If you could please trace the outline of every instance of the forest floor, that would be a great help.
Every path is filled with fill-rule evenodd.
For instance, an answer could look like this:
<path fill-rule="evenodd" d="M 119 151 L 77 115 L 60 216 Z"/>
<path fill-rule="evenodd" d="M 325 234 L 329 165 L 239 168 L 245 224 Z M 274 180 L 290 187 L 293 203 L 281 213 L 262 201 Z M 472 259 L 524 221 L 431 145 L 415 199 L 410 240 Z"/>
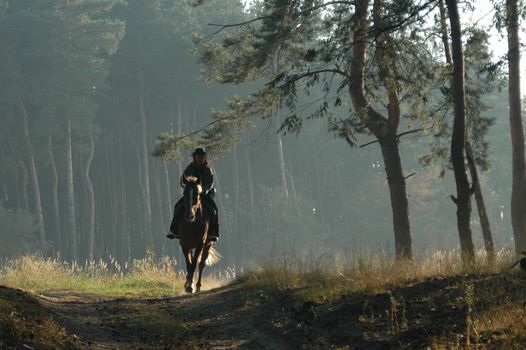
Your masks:
<path fill-rule="evenodd" d="M 266 283 L 241 280 L 235 283 L 196 294 L 156 298 L 111 298 L 93 294 L 70 291 L 57 291 L 34 294 L 0 286 L 0 349 L 44 349 L 48 348 L 81 349 L 374 349 L 526 349 L 526 274 L 519 272 L 504 272 L 499 274 L 467 275 L 426 279 L 409 283 L 376 293 L 359 292 L 343 293 L 326 298 L 306 298 L 300 289 L 277 288 Z"/>

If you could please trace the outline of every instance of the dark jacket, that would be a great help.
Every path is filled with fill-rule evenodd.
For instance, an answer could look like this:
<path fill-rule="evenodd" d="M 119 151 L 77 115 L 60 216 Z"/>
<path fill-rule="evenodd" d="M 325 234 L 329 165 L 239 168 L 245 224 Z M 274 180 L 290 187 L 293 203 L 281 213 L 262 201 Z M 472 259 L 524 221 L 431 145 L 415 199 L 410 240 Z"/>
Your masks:
<path fill-rule="evenodd" d="M 213 189 L 213 173 L 211 169 L 207 163 L 200 165 L 195 162 L 191 162 L 187 167 L 183 173 L 181 180 L 181 184 L 186 184 L 185 176 L 194 176 L 198 178 L 198 182 L 203 188 L 203 192 L 206 194 Z"/>

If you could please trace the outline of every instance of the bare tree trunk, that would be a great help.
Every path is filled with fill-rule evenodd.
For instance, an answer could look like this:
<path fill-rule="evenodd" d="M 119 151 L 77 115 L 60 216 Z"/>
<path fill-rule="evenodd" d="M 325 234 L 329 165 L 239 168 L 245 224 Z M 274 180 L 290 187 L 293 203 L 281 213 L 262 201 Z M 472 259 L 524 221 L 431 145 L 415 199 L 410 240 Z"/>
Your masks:
<path fill-rule="evenodd" d="M 219 177 L 217 175 L 216 169 L 212 168 L 213 173 L 215 174 L 214 178 L 215 186 L 217 189 L 217 195 L 215 198 L 219 205 L 219 218 L 221 230 L 223 234 L 223 240 L 228 242 L 232 239 L 231 234 L 232 230 L 229 226 L 228 215 L 223 201 L 222 188 Z"/>
<path fill-rule="evenodd" d="M 456 182 L 457 194 L 456 198 L 452 197 L 457 207 L 457 223 L 460 239 L 462 253 L 464 261 L 470 263 L 474 261 L 474 249 L 470 225 L 471 207 L 471 191 L 466 171 L 464 153 L 466 127 L 465 126 L 465 100 L 464 77 L 464 62 L 461 38 L 461 29 L 457 4 L 456 0 L 446 0 L 451 28 L 453 68 L 453 79 L 452 86 L 454 109 L 454 116 L 453 131 L 451 143 L 451 155 L 453 168 Z"/>
<path fill-rule="evenodd" d="M 69 256 L 72 261 L 76 261 L 78 258 L 78 241 L 77 230 L 75 202 L 74 177 L 73 168 L 72 143 L 71 118 L 68 114 L 66 133 L 66 161 L 67 183 L 68 212 L 69 231 L 70 240 L 70 252 Z"/>
<path fill-rule="evenodd" d="M 55 249 L 61 252 L 63 248 L 62 241 L 62 235 L 61 228 L 60 211 L 58 197 L 58 173 L 52 145 L 52 136 L 53 135 L 49 134 L 48 141 L 48 148 L 53 178 L 52 192 L 53 212 L 54 220 L 55 224 L 56 240 Z"/>
<path fill-rule="evenodd" d="M 475 198 L 482 229 L 485 247 L 489 259 L 494 258 L 494 247 L 490 225 L 485 206 L 480 184 L 478 181 L 478 173 L 473 160 L 474 159 L 470 142 L 466 138 L 465 146 L 466 154 L 468 154 L 471 159 L 468 163 L 470 172 L 472 179 L 475 179 L 473 185 L 475 189 Z M 452 64 L 452 61 L 448 36 L 448 31 L 446 19 L 446 12 L 444 7 L 443 0 L 440 0 L 439 4 L 440 8 L 440 18 L 442 37 L 446 60 L 447 64 Z"/>
<path fill-rule="evenodd" d="M 16 187 L 17 203 L 16 208 L 25 210 L 28 214 L 30 212 L 28 196 L 27 187 L 28 177 L 27 173 L 27 169 L 23 161 L 17 156 L 17 161 L 16 176 L 15 181 Z M 12 154 L 16 154 L 16 149 L 11 141 L 8 137 L 7 142 L 9 147 Z"/>
<path fill-rule="evenodd" d="M 471 145 L 468 140 L 465 145 L 466 149 L 466 153 L 470 159 L 468 162 L 469 169 L 473 180 L 473 184 L 475 192 L 475 197 L 484 240 L 484 244 L 488 259 L 491 260 L 494 258 L 494 245 L 489 219 L 487 214 L 483 196 L 481 189 L 480 183 L 478 179 L 478 172 L 475 164 Z"/>
<path fill-rule="evenodd" d="M 353 41 L 349 89 L 354 110 L 358 113 L 360 117 L 380 143 L 390 191 L 395 241 L 395 251 L 397 259 L 412 259 L 412 248 L 407 195 L 396 133 L 399 124 L 400 112 L 397 87 L 388 83 L 386 78 L 383 83 L 388 93 L 389 100 L 388 111 L 388 120 L 374 109 L 365 96 L 364 89 L 366 47 L 368 27 L 368 0 L 357 0 L 355 10 L 354 43 Z M 381 1 L 374 4 L 374 16 L 381 16 Z M 387 40 L 386 33 L 379 35 L 379 39 Z M 382 49 L 383 43 L 378 54 L 385 55 L 386 51 Z M 375 19 L 381 20 L 381 17 L 375 17 Z"/>
<path fill-rule="evenodd" d="M 131 239 L 130 234 L 128 227 L 128 221 L 127 210 L 129 203 L 127 203 L 126 190 L 126 186 L 124 178 L 124 174 L 122 156 L 123 158 L 122 145 L 122 133 L 120 131 L 119 136 L 118 160 L 119 168 L 118 166 L 119 172 L 120 199 L 120 203 L 122 223 L 121 232 L 122 236 L 121 237 L 124 249 L 121 250 L 121 258 L 126 261 L 130 261 L 132 253 L 131 252 Z"/>
<path fill-rule="evenodd" d="M 393 215 L 393 219 L 395 240 L 395 251 L 397 257 L 412 258 L 412 242 L 410 232 L 410 226 L 408 212 L 409 212 L 407 195 L 405 181 L 403 174 L 401 158 L 398 146 L 398 142 L 394 129 L 380 143 L 390 191 L 391 204 Z"/>
<path fill-rule="evenodd" d="M 95 247 L 95 201 L 94 190 L 92 182 L 90 176 L 90 170 L 94 155 L 94 150 L 95 148 L 93 131 L 90 134 L 90 146 L 88 158 L 86 162 L 85 171 L 85 178 L 88 190 L 89 208 L 88 235 L 89 260 L 93 262 L 95 255 L 94 256 Z M 112 176 L 109 173 L 108 176 Z"/>
<path fill-rule="evenodd" d="M 134 146 L 137 163 L 137 171 L 139 179 L 139 183 L 141 184 L 142 196 L 141 201 L 144 202 L 144 189 L 142 188 L 143 180 L 143 175 L 142 168 L 140 147 L 131 133 L 129 129 L 128 130 L 129 136 L 131 141 Z M 131 214 L 136 221 L 136 225 L 131 225 L 135 228 L 136 232 L 139 232 L 141 238 L 146 245 L 148 245 L 147 239 L 145 236 L 145 231 L 144 226 L 145 222 L 144 217 L 144 213 L 141 209 L 141 212 L 137 214 Z"/>
<path fill-rule="evenodd" d="M 451 52 L 450 49 L 448 37 L 448 31 L 446 19 L 447 19 L 446 12 L 444 5 L 444 0 L 439 0 L 440 17 L 441 31 L 442 42 L 443 42 L 446 61 L 448 64 L 452 64 Z"/>
<path fill-rule="evenodd" d="M 508 64 L 509 70 L 508 79 L 509 81 L 508 86 L 510 113 L 510 129 L 512 148 L 512 182 L 511 205 L 511 216 L 516 252 L 520 253 L 526 250 L 526 176 L 525 143 L 521 110 L 520 71 L 520 50 L 519 27 L 519 12 L 517 0 L 506 0 L 506 6 L 507 16 L 506 21 L 508 37 Z"/>
<path fill-rule="evenodd" d="M 247 178 L 249 190 L 249 204 L 251 228 L 250 233 L 252 235 L 256 235 L 256 231 L 255 208 L 255 197 L 253 179 L 252 170 L 249 153 L 247 148 L 245 148 L 244 151 L 247 168 Z"/>
<path fill-rule="evenodd" d="M 151 219 L 152 214 L 151 205 L 150 183 L 149 170 L 149 164 L 148 155 L 149 157 L 147 142 L 147 122 L 144 104 L 144 72 L 141 66 L 139 73 L 139 104 L 141 128 L 141 148 L 143 184 L 142 183 L 144 194 L 144 207 L 145 233 L 148 247 L 154 250 L 154 243 Z"/>
<path fill-rule="evenodd" d="M 27 168 L 23 161 L 19 159 L 18 163 L 21 170 L 21 184 L 20 182 L 21 190 L 20 188 L 22 198 L 23 208 L 25 211 L 29 213 L 30 211 L 29 203 L 27 185 L 28 187 L 28 173 Z"/>
<path fill-rule="evenodd" d="M 163 198 L 161 188 L 161 177 L 159 165 L 153 164 L 154 174 L 154 185 L 156 193 L 158 209 L 159 211 L 159 221 L 161 224 L 161 226 L 166 224 L 164 213 L 165 207 L 163 204 Z M 162 237 L 159 237 L 159 242 L 160 250 L 163 255 L 166 255 L 166 248 L 165 244 L 166 240 L 163 240 L 164 236 L 163 234 Z M 159 225 L 156 225 L 156 229 L 159 233 Z M 163 159 L 159 161 L 164 162 Z M 161 236 L 158 233 L 157 236 Z"/>
<path fill-rule="evenodd" d="M 235 263 L 234 262 L 235 266 L 240 266 L 241 260 L 239 256 L 243 254 L 244 248 L 240 245 L 241 229 L 239 224 L 240 210 L 240 185 L 241 187 L 239 172 L 239 167 L 238 154 L 237 150 L 234 150 L 232 155 L 234 159 L 233 181 L 234 193 L 234 202 L 233 215 L 232 232 L 236 237 L 229 240 L 230 244 L 230 251 L 232 252 Z"/>
<path fill-rule="evenodd" d="M 108 162 L 107 167 L 108 174 L 112 174 L 112 176 L 108 176 L 108 185 L 109 203 L 110 210 L 109 210 L 111 234 L 110 237 L 111 239 L 109 243 L 111 247 L 110 251 L 115 255 L 115 247 L 118 246 L 120 237 L 119 232 L 119 227 L 122 227 L 122 222 L 113 218 L 119 218 L 119 206 L 127 204 L 123 203 L 120 203 L 120 198 L 117 181 L 117 172 L 116 168 L 117 166 L 116 151 L 114 145 L 114 137 L 112 132 L 108 147 L 109 153 L 106 158 Z"/>
<path fill-rule="evenodd" d="M 163 160 L 162 162 L 163 166 L 165 181 L 166 200 L 165 207 L 166 213 L 166 217 L 170 220 L 172 213 L 172 209 L 175 204 L 172 198 L 172 190 L 170 180 L 170 176 L 167 161 Z M 168 254 L 174 257 L 175 253 L 175 244 L 168 244 Z M 169 226 L 170 222 L 167 221 L 163 224 Z"/>
<path fill-rule="evenodd" d="M 178 104 L 178 111 L 177 128 L 177 132 L 180 136 L 182 133 L 182 113 L 181 108 L 182 110 L 181 101 L 179 97 Z M 182 163 L 179 159 L 179 161 L 177 161 L 178 173 L 180 175 L 182 175 L 183 171 L 182 167 Z"/>
<path fill-rule="evenodd" d="M 40 189 L 37 172 L 35 161 L 33 153 L 33 149 L 30 137 L 29 130 L 29 123 L 27 111 L 23 100 L 20 98 L 20 106 L 22 114 L 23 128 L 28 155 L 28 161 L 30 177 L 33 189 L 35 207 L 35 211 L 37 219 L 37 226 L 39 240 L 42 244 L 46 242 L 45 228 L 41 200 Z"/>
<path fill-rule="evenodd" d="M 276 134 L 278 150 L 278 156 L 280 171 L 282 187 L 285 197 L 289 197 L 289 191 L 287 183 L 286 172 L 286 167 L 284 158 L 283 145 L 281 134 L 278 131 Z M 276 118 L 278 126 L 281 124 L 279 116 L 279 108 L 276 113 Z"/>

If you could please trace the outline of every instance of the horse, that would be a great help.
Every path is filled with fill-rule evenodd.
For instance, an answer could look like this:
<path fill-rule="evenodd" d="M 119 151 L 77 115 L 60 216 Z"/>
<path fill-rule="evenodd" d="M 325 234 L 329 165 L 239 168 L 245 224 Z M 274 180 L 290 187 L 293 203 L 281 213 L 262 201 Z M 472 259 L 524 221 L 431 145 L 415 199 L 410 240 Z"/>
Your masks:
<path fill-rule="evenodd" d="M 206 263 L 211 265 L 219 260 L 219 254 L 212 246 L 212 242 L 208 241 L 208 235 L 209 223 L 201 199 L 203 188 L 198 182 L 198 178 L 193 176 L 186 176 L 183 194 L 183 201 L 185 209 L 184 218 L 178 221 L 177 230 L 181 234 L 180 245 L 185 259 L 187 271 L 186 280 L 184 285 L 186 293 L 192 293 L 193 277 L 197 266 L 199 267 L 198 272 L 198 277 L 196 285 L 196 292 L 201 292 L 201 285 L 202 273 Z"/>

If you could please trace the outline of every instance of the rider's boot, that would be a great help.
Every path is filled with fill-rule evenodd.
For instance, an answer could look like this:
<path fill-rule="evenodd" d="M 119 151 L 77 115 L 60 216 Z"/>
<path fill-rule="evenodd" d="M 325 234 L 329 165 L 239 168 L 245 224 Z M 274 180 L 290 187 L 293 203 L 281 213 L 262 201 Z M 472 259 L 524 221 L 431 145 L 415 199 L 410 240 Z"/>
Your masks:
<path fill-rule="evenodd" d="M 171 231 L 170 234 L 166 235 L 167 238 L 172 239 L 180 239 L 181 237 L 177 230 L 176 226 L 174 223 L 172 226 L 171 224 L 170 231 Z"/>
<path fill-rule="evenodd" d="M 208 240 L 213 242 L 217 242 L 219 239 L 219 224 L 216 222 L 211 222 L 208 234 Z"/>

